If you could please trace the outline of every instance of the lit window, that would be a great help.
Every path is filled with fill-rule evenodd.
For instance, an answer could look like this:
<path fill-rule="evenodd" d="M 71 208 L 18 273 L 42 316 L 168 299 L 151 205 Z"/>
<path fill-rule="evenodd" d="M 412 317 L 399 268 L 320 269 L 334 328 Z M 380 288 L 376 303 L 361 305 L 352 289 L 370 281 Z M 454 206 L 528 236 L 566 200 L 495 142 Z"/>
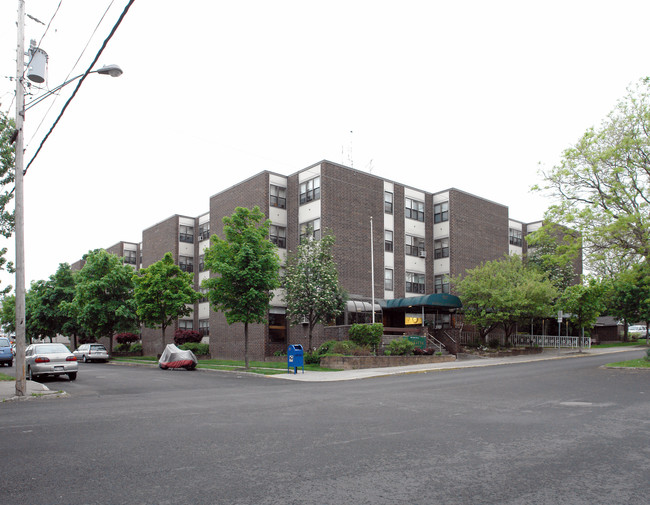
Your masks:
<path fill-rule="evenodd" d="M 442 202 L 444 203 L 434 204 L 434 223 L 438 223 L 448 221 L 449 217 L 448 206 L 448 202 Z"/>
<path fill-rule="evenodd" d="M 310 180 L 300 184 L 300 205 L 311 201 L 320 199 L 320 177 L 317 177 Z"/>

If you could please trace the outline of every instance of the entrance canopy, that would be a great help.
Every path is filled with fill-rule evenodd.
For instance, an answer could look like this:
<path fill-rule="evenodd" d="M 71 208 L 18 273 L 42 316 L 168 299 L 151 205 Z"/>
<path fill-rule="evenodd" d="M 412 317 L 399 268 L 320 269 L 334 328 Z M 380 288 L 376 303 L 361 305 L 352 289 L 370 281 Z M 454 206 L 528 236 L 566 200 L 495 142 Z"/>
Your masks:
<path fill-rule="evenodd" d="M 456 296 L 444 293 L 438 293 L 406 298 L 402 298 L 383 300 L 379 300 L 382 309 L 388 310 L 409 311 L 416 309 L 444 309 L 451 312 L 462 307 L 460 299 Z"/>

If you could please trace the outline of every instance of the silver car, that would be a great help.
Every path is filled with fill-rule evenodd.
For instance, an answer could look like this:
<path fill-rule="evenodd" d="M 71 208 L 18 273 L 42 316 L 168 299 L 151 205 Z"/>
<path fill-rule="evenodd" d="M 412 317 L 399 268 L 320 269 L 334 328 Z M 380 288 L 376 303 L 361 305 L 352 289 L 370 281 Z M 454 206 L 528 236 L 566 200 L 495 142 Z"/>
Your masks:
<path fill-rule="evenodd" d="M 109 357 L 109 353 L 103 344 L 90 343 L 92 344 L 83 344 L 72 353 L 77 357 L 77 359 L 85 362 L 101 360 L 102 361 L 108 361 Z"/>
<path fill-rule="evenodd" d="M 27 347 L 25 353 L 25 363 L 27 376 L 29 380 L 35 380 L 38 376 L 55 375 L 67 375 L 71 381 L 76 379 L 78 370 L 78 365 L 77 358 L 69 350 L 65 345 L 58 343 L 43 343 L 41 344 L 32 344 Z"/>

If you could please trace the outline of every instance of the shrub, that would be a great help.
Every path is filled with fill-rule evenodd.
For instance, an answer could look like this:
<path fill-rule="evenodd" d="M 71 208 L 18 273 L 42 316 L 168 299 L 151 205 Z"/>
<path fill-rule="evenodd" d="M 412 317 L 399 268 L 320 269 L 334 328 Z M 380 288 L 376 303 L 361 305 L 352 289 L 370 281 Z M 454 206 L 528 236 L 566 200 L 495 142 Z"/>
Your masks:
<path fill-rule="evenodd" d="M 305 352 L 303 357 L 304 361 L 304 364 L 315 364 L 319 365 L 320 363 L 321 356 L 319 355 L 317 350 L 315 351 L 309 351 Z"/>
<path fill-rule="evenodd" d="M 183 350 L 188 350 L 192 351 L 196 356 L 200 355 L 202 356 L 209 355 L 209 344 L 198 343 L 194 342 L 186 342 L 178 347 Z"/>
<path fill-rule="evenodd" d="M 183 330 L 179 329 L 175 331 L 174 338 L 174 343 L 178 346 L 187 343 L 200 343 L 202 339 L 202 335 L 198 332 L 193 330 Z"/>
<path fill-rule="evenodd" d="M 140 352 L 143 350 L 141 342 L 136 342 L 130 345 L 130 352 Z"/>
<path fill-rule="evenodd" d="M 131 344 L 125 343 L 120 343 L 115 346 L 115 351 L 120 352 L 129 352 L 131 347 Z"/>
<path fill-rule="evenodd" d="M 328 341 L 322 344 L 315 352 L 321 356 L 334 354 L 341 355 L 353 355 L 360 356 L 372 354 L 370 349 L 367 347 L 357 345 L 356 343 L 349 340 L 340 341 L 332 340 L 333 341 Z"/>
<path fill-rule="evenodd" d="M 115 336 L 116 341 L 121 345 L 130 345 L 131 343 L 136 342 L 140 340 L 140 338 L 138 335 L 131 333 L 120 333 Z"/>
<path fill-rule="evenodd" d="M 489 338 L 487 342 L 489 348 L 493 349 L 497 349 L 499 347 L 500 343 L 500 339 L 497 337 L 491 337 L 493 338 Z"/>
<path fill-rule="evenodd" d="M 381 338 L 383 334 L 383 323 L 376 323 L 374 324 L 353 324 L 349 331 L 350 340 L 362 347 L 375 347 L 381 343 Z"/>
<path fill-rule="evenodd" d="M 287 356 L 287 351 L 282 349 L 274 352 L 274 356 L 276 357 L 280 357 Z"/>
<path fill-rule="evenodd" d="M 78 339 L 78 341 L 79 345 L 84 344 L 97 342 L 96 338 L 93 336 L 80 336 Z"/>
<path fill-rule="evenodd" d="M 646 356 L 644 358 L 645 361 L 650 361 L 650 350 L 649 348 L 646 352 Z"/>
<path fill-rule="evenodd" d="M 414 348 L 413 353 L 415 355 L 431 355 L 438 354 L 435 348 L 425 348 L 427 349 Z"/>
<path fill-rule="evenodd" d="M 412 354 L 416 345 L 407 338 L 399 338 L 401 339 L 392 340 L 389 344 L 388 349 L 386 352 L 387 355 L 408 355 Z"/>

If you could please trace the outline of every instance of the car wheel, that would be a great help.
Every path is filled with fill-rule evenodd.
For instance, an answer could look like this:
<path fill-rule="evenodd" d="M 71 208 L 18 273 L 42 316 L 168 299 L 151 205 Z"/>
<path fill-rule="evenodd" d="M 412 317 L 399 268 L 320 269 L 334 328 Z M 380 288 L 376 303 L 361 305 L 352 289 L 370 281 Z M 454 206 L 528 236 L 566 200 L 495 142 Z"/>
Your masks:
<path fill-rule="evenodd" d="M 69 380 L 72 381 L 76 380 L 77 376 L 77 372 L 71 372 L 69 373 L 68 374 Z"/>
<path fill-rule="evenodd" d="M 83 354 L 82 361 L 85 363 L 89 362 L 88 361 L 87 357 L 84 355 Z"/>
<path fill-rule="evenodd" d="M 35 381 L 36 377 L 35 373 L 34 375 L 31 368 L 32 367 L 28 367 L 28 380 L 33 381 Z"/>

